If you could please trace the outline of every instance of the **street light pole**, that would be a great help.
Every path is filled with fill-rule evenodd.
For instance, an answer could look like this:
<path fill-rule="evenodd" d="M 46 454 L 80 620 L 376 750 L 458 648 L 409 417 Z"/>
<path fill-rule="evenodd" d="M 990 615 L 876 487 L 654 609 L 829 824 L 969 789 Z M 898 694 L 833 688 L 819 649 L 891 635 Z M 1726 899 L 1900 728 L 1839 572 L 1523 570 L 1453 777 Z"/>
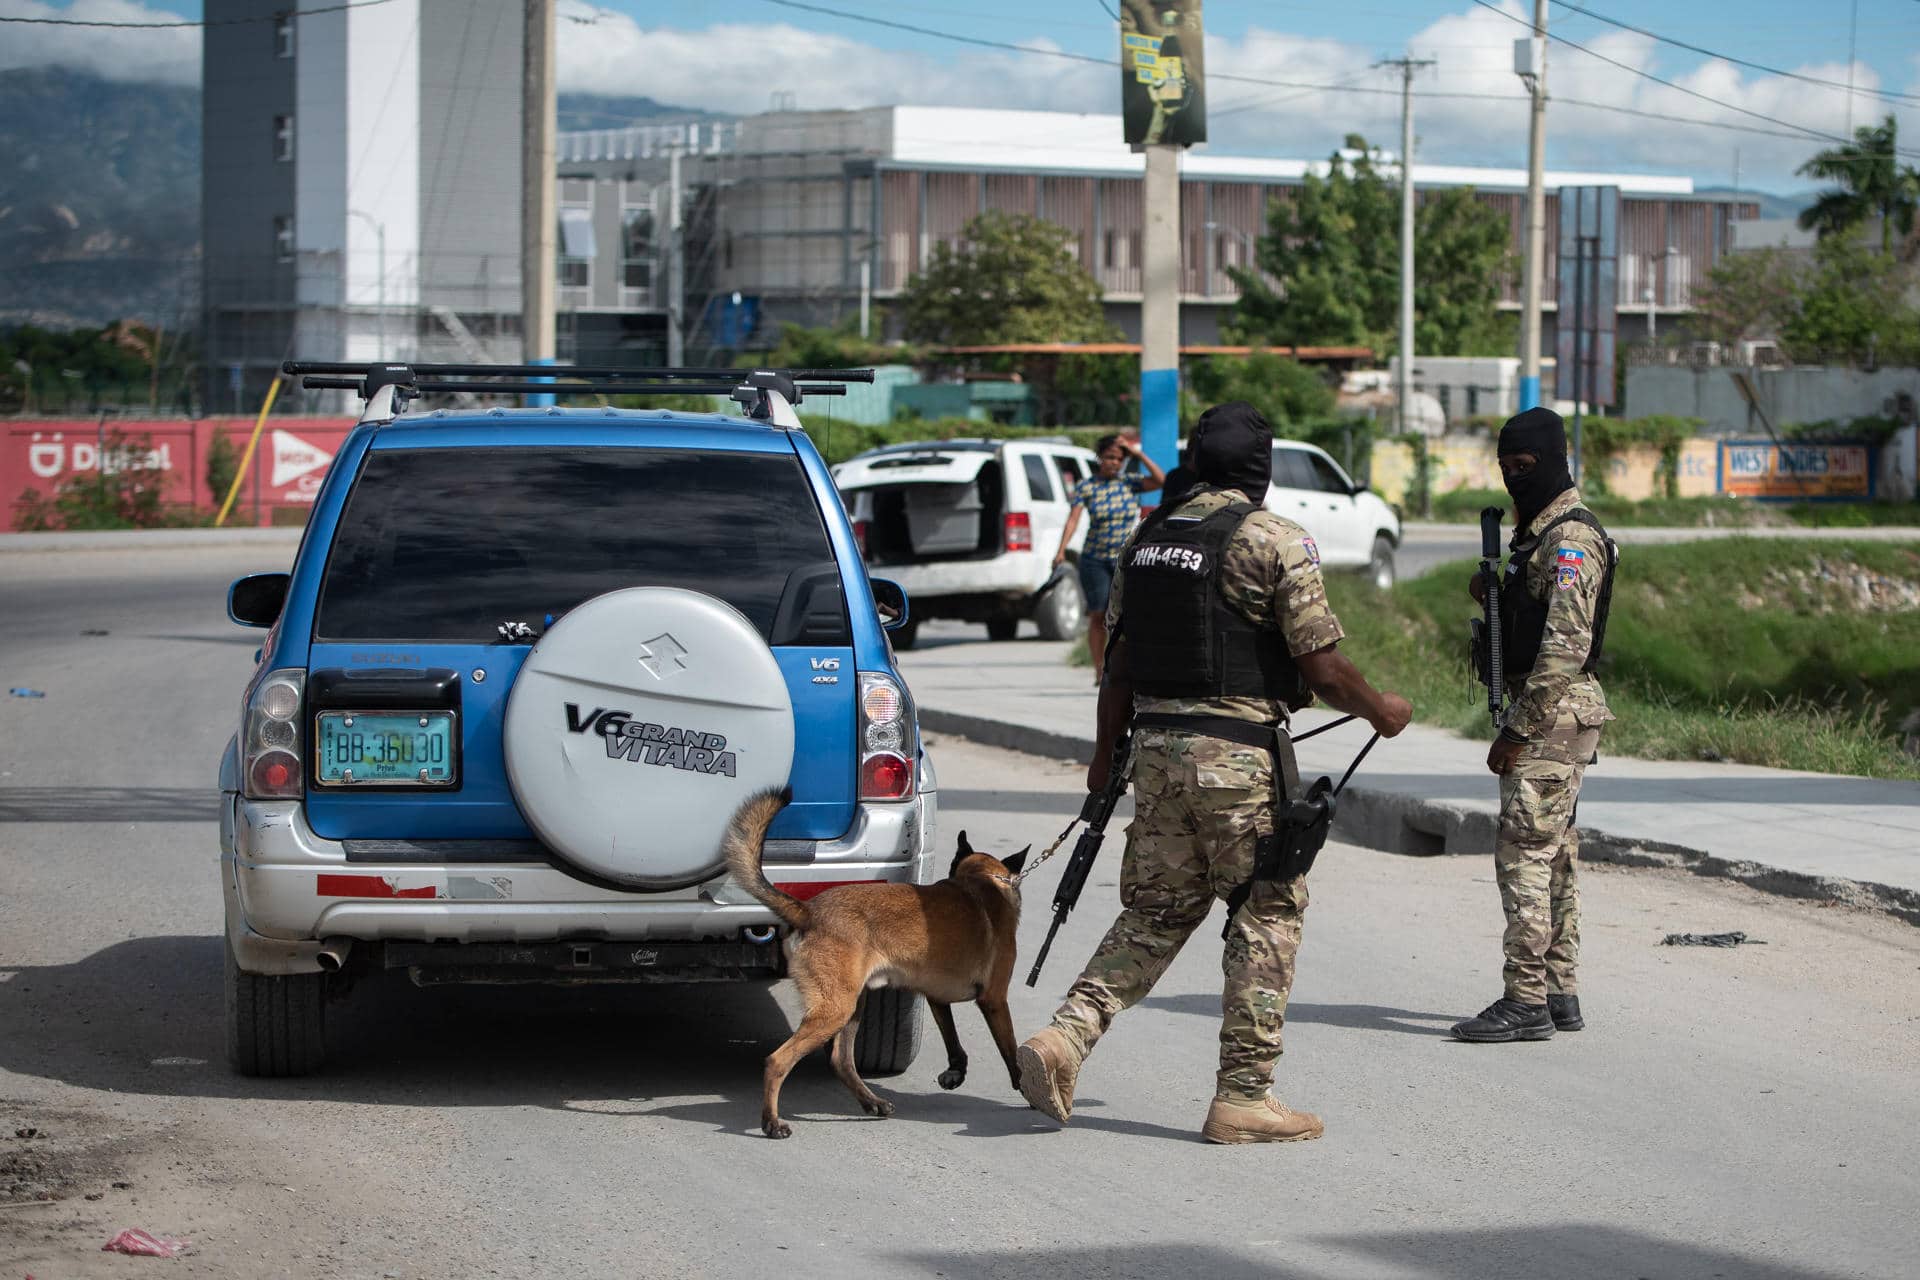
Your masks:
<path fill-rule="evenodd" d="M 1523 334 L 1519 406 L 1523 411 L 1541 404 L 1540 371 L 1545 229 L 1544 167 L 1546 88 L 1546 44 L 1548 0 L 1535 0 L 1533 34 L 1515 41 L 1515 70 L 1527 85 L 1530 95 L 1529 168 L 1527 206 L 1527 229 L 1522 308 Z"/>
<path fill-rule="evenodd" d="M 399 353 L 389 350 L 387 345 L 386 268 L 384 223 L 365 212 L 349 208 L 349 215 L 364 219 L 373 229 L 376 235 L 378 276 L 377 283 L 377 322 L 378 344 L 377 359 L 384 361 L 398 359 Z"/>

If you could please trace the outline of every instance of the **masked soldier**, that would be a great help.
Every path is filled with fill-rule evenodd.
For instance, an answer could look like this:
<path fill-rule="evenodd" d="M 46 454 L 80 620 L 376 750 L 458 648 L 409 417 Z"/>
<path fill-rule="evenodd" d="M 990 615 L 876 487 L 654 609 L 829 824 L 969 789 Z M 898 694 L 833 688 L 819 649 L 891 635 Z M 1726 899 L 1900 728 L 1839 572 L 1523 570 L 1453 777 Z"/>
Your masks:
<path fill-rule="evenodd" d="M 1122 911 L 1050 1023 L 1019 1049 L 1020 1086 L 1029 1103 L 1058 1122 L 1067 1122 L 1080 1066 L 1117 1013 L 1143 999 L 1218 897 L 1230 900 L 1217 1093 L 1201 1132 L 1221 1144 L 1320 1137 L 1320 1119 L 1285 1107 L 1269 1093 L 1307 900 L 1305 877 L 1255 879 L 1256 858 L 1275 830 L 1277 735 L 1312 692 L 1332 707 L 1362 716 L 1386 737 L 1400 733 L 1411 715 L 1406 699 L 1374 690 L 1336 646 L 1344 633 L 1326 601 L 1315 543 L 1301 527 L 1260 508 L 1270 482 L 1272 430 L 1256 408 L 1237 401 L 1210 409 L 1201 418 L 1161 505 L 1123 550 L 1109 603 L 1110 640 L 1089 789 L 1103 789 L 1113 746 L 1133 721 L 1132 783 L 1137 803 L 1121 870 Z"/>
<path fill-rule="evenodd" d="M 1501 594 L 1505 678 L 1512 695 L 1486 764 L 1501 779 L 1496 874 L 1507 923 L 1504 936 L 1504 995 L 1477 1016 L 1452 1026 L 1454 1036 L 1474 1043 L 1541 1039 L 1584 1028 L 1575 982 L 1579 935 L 1575 808 L 1585 769 L 1594 758 L 1603 723 L 1612 718 L 1594 673 L 1602 648 L 1615 564 L 1614 546 L 1593 514 L 1583 506 L 1570 474 L 1564 425 L 1556 413 L 1536 407 L 1509 420 L 1499 434 L 1498 461 L 1515 509 L 1516 526 Z M 1484 588 L 1476 576 L 1471 592 L 1484 605 Z"/>

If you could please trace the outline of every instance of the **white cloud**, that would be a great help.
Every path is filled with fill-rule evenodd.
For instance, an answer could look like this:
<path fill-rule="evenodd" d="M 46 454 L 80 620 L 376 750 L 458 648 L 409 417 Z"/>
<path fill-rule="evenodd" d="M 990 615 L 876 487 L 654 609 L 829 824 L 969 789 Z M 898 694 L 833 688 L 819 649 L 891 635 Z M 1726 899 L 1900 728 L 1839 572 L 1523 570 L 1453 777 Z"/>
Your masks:
<path fill-rule="evenodd" d="M 7 23 L 0 41 L 0 70 L 61 64 L 112 79 L 132 82 L 198 85 L 201 71 L 201 31 L 196 27 L 139 30 Z M 186 21 L 188 16 L 131 0 L 77 0 L 62 8 L 35 0 L 0 0 L 0 16 L 137 23 Z"/>
<path fill-rule="evenodd" d="M 561 10 L 559 58 L 564 89 L 644 95 L 677 105 L 744 114 L 768 109 L 773 92 L 791 92 L 802 110 L 890 104 L 991 106 L 1116 113 L 1118 70 L 1076 61 L 955 46 L 938 56 L 878 47 L 847 35 L 780 24 L 729 23 L 698 30 L 645 29 L 627 15 L 573 0 Z M 1686 123 L 1701 120 L 1790 134 L 1794 130 L 1741 114 L 1735 107 L 1835 135 L 1845 134 L 1846 93 L 1715 61 L 1698 62 L 1631 32 L 1577 36 L 1581 45 L 1631 68 L 1654 73 L 1726 105 L 1703 101 L 1556 42 L 1549 48 L 1549 164 L 1557 168 L 1686 173 L 1705 186 L 1730 181 L 1737 147 L 1743 185 L 1786 190 L 1806 185 L 1792 171 L 1824 143 L 1817 138 L 1775 137 Z M 1209 127 L 1213 150 L 1318 157 L 1354 131 L 1395 150 L 1401 132 L 1398 72 L 1373 68 L 1379 49 L 1254 27 L 1231 42 L 1210 37 L 1207 50 Z M 1419 154 L 1429 161 L 1517 166 L 1525 164 L 1527 116 L 1524 87 L 1511 71 L 1513 42 L 1524 26 L 1478 6 L 1434 20 L 1405 43 L 1408 52 L 1438 61 L 1415 81 Z M 1887 105 L 1863 92 L 1854 98 L 1854 123 L 1880 118 Z M 1788 68 L 1802 75 L 1845 82 L 1847 66 L 1824 63 Z M 1854 77 L 1862 92 L 1882 87 L 1872 68 L 1860 63 Z M 1903 122 L 1920 138 L 1920 112 L 1902 107 Z M 1606 103 L 1647 114 L 1635 116 L 1575 104 Z M 1300 84 L 1345 85 L 1342 91 L 1302 90 Z"/>

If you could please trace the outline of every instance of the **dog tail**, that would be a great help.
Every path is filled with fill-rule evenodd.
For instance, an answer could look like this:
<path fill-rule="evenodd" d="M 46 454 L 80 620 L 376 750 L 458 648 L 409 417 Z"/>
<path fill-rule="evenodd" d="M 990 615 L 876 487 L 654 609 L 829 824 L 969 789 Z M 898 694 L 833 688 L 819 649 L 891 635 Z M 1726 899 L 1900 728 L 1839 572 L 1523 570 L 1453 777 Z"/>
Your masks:
<path fill-rule="evenodd" d="M 767 880 L 763 871 L 763 846 L 767 831 L 778 814 L 791 802 L 792 792 L 789 788 L 780 791 L 768 790 L 749 797 L 734 814 L 723 840 L 723 849 L 729 870 L 739 884 L 795 931 L 803 931 L 810 926 L 811 911 L 805 903 L 782 891 Z"/>

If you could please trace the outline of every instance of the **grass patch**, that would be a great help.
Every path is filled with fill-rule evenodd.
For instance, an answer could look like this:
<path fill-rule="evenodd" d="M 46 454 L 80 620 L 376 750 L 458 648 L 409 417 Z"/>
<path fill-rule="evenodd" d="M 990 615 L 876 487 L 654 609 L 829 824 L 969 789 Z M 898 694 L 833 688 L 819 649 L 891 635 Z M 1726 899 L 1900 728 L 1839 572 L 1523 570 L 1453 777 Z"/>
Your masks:
<path fill-rule="evenodd" d="M 1920 708 L 1920 548 L 1901 544 L 1726 539 L 1680 546 L 1627 548 L 1624 555 L 1600 677 L 1618 720 L 1605 731 L 1608 750 L 1644 758 L 1725 760 L 1801 770 L 1920 780 L 1920 760 L 1900 749 L 1901 725 Z M 1483 691 L 1469 680 L 1466 658 L 1466 621 L 1475 610 L 1464 590 L 1474 562 L 1461 560 L 1382 593 L 1346 575 L 1329 575 L 1328 595 L 1349 635 L 1348 651 L 1375 684 L 1407 695 L 1422 722 L 1490 738 Z"/>
<path fill-rule="evenodd" d="M 1723 496 L 1629 500 L 1603 495 L 1583 495 L 1583 499 L 1605 524 L 1621 527 L 1707 527 L 1730 528 L 1799 526 L 1829 528 L 1856 528 L 1894 526 L 1920 527 L 1920 502 L 1762 503 L 1740 498 Z M 1464 489 L 1434 496 L 1432 519 L 1443 522 L 1473 523 L 1484 506 L 1510 507 L 1510 499 L 1503 490 Z"/>

